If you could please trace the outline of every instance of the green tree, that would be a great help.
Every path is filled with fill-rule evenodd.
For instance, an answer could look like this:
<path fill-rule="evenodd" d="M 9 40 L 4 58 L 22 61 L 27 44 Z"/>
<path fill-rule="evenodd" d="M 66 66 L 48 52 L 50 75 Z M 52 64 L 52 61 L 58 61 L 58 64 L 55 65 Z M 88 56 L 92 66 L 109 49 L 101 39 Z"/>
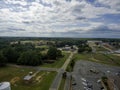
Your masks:
<path fill-rule="evenodd" d="M 41 54 L 36 53 L 38 52 L 30 51 L 25 51 L 27 52 L 23 52 L 19 58 L 17 62 L 18 62 L 18 64 L 26 65 L 30 65 L 34 66 L 42 64 L 41 55 Z"/>
<path fill-rule="evenodd" d="M 0 52 L 0 67 L 3 66 L 5 66 L 7 62 L 6 58 L 3 56 L 2 52 Z"/>
<path fill-rule="evenodd" d="M 61 50 L 57 50 L 57 57 L 61 57 L 62 55 L 62 54 Z"/>
<path fill-rule="evenodd" d="M 85 51 L 84 47 L 79 47 L 78 49 L 78 53 L 81 53 Z"/>
<path fill-rule="evenodd" d="M 71 68 L 73 68 L 75 64 L 75 61 L 73 59 L 70 64 Z"/>
<path fill-rule="evenodd" d="M 56 60 L 57 56 L 57 48 L 53 47 L 50 47 L 47 53 L 47 55 L 49 59 L 52 59 Z"/>
<path fill-rule="evenodd" d="M 16 63 L 19 56 L 17 52 L 15 51 L 16 50 L 10 47 L 7 47 L 9 48 L 5 48 L 3 51 L 3 54 L 6 58 L 8 62 L 12 63 Z"/>

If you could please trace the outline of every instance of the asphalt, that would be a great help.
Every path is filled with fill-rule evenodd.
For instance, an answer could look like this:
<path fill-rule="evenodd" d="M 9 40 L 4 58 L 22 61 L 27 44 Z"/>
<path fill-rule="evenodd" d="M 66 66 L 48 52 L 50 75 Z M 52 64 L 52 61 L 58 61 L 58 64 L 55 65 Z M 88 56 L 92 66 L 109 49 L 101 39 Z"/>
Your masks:
<path fill-rule="evenodd" d="M 67 75 L 65 83 L 64 90 L 71 90 L 71 86 L 70 88 L 71 82 L 71 73 L 69 72 L 67 72 Z"/>
<path fill-rule="evenodd" d="M 72 51 L 70 55 L 64 64 L 60 69 L 58 72 L 58 73 L 55 78 L 52 84 L 51 83 L 51 88 L 50 86 L 49 90 L 58 90 L 59 87 L 62 79 L 62 76 L 66 69 L 72 58 L 75 52 L 76 54 L 77 51 L 77 50 L 73 52 Z"/>
<path fill-rule="evenodd" d="M 96 82 L 101 79 L 101 77 L 105 76 L 109 77 L 114 76 L 116 77 L 116 73 L 120 71 L 120 67 L 109 66 L 107 65 L 99 64 L 94 62 L 86 61 L 81 61 L 83 60 L 76 62 L 73 73 L 72 74 L 73 79 L 73 83 L 76 83 L 76 85 L 72 85 L 72 90 L 87 90 L 88 88 L 88 85 L 92 84 L 90 85 L 92 85 L 92 89 L 88 89 L 90 90 L 101 90 L 102 85 L 99 83 Z M 97 73 L 99 74 L 90 72 L 90 69 L 92 69 L 96 71 L 97 72 L 99 72 Z"/>

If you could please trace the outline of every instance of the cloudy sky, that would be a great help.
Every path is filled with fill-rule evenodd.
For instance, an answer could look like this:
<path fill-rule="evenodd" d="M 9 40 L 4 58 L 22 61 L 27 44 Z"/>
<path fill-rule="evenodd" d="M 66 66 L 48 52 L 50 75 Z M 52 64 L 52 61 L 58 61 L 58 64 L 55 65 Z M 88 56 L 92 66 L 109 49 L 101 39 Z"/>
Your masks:
<path fill-rule="evenodd" d="M 120 38 L 120 0 L 0 0 L 0 36 L 18 36 L 47 37 L 80 37 L 109 38 Z"/>

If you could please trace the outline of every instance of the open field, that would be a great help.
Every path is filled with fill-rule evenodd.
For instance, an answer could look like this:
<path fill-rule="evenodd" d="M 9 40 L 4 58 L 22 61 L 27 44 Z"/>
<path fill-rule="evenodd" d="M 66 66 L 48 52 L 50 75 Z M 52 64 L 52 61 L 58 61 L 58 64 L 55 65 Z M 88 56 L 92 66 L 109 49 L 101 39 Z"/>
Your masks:
<path fill-rule="evenodd" d="M 102 47 L 96 46 L 93 47 L 97 50 L 95 51 L 108 51 L 108 50 Z"/>
<path fill-rule="evenodd" d="M 65 83 L 65 79 L 63 77 L 60 84 L 59 90 L 63 90 Z"/>
<path fill-rule="evenodd" d="M 0 68 L 0 81 L 10 81 L 12 78 L 17 77 L 22 78 L 30 72 L 33 71 L 31 72 L 35 72 L 35 70 L 33 69 L 24 68 L 10 67 L 2 67 L 4 68 Z"/>
<path fill-rule="evenodd" d="M 40 46 L 35 46 L 35 48 L 41 48 L 48 49 L 50 47 L 46 45 L 42 45 Z"/>
<path fill-rule="evenodd" d="M 110 59 L 118 65 L 120 66 L 120 56 L 118 56 L 110 54 L 111 55 L 107 55 Z"/>
<path fill-rule="evenodd" d="M 114 54 L 112 55 L 120 56 L 120 54 Z"/>
<path fill-rule="evenodd" d="M 120 66 L 120 57 L 119 56 L 111 55 L 112 54 L 108 55 L 97 53 L 98 54 L 93 53 L 95 54 L 89 53 L 85 53 L 87 54 L 75 54 L 73 58 L 75 61 L 80 60 L 86 60 L 100 63 L 111 65 Z"/>
<path fill-rule="evenodd" d="M 22 68 L 6 67 L 2 68 L 0 68 L 0 81 L 7 81 L 11 82 L 11 86 L 12 90 L 48 90 L 56 74 L 56 72 L 43 72 L 45 71 L 40 72 L 33 78 L 33 82 L 31 83 L 26 84 L 23 80 L 24 76 L 26 76 L 29 72 L 33 71 L 31 72 L 35 72 L 35 71 L 34 69 Z M 42 77 L 38 80 L 40 81 L 37 81 L 38 76 L 39 77 Z"/>
<path fill-rule="evenodd" d="M 41 67 L 45 67 L 56 68 L 60 68 L 64 63 L 69 56 L 70 53 L 67 53 L 63 52 L 64 57 L 60 58 L 53 63 L 48 64 L 50 63 L 46 63 L 42 65 L 41 66 Z"/>

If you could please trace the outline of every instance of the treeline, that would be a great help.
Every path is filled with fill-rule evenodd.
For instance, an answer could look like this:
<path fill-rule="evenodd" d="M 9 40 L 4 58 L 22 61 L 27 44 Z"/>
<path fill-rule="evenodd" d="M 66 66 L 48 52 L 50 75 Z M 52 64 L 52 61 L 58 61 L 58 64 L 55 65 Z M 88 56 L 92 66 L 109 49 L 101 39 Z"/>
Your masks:
<path fill-rule="evenodd" d="M 44 54 L 42 53 L 41 55 L 41 50 L 36 48 L 35 47 L 35 46 L 31 44 L 21 45 L 23 44 L 17 44 L 15 45 L 8 45 L 6 48 L 0 49 L 0 66 L 4 66 L 8 63 L 12 63 L 22 65 L 30 65 L 34 66 L 43 64 L 45 61 L 46 60 L 53 59 L 51 60 L 56 60 L 56 59 L 61 57 L 62 56 L 62 52 L 55 47 L 51 47 L 53 46 L 49 47 L 49 48 L 46 54 Z"/>
<path fill-rule="evenodd" d="M 75 45 L 80 46 L 78 45 L 83 44 L 87 42 L 87 40 L 81 40 L 77 39 L 79 40 L 74 39 L 76 40 L 72 39 L 71 40 L 69 39 L 67 40 L 66 38 L 66 40 L 56 41 L 55 42 L 56 47 L 64 47 L 65 45 L 69 45 L 70 46 Z"/>
<path fill-rule="evenodd" d="M 86 43 L 82 44 L 81 43 L 78 47 L 78 53 L 87 52 L 91 52 L 92 50 L 91 46 L 90 48 L 89 45 Z"/>

